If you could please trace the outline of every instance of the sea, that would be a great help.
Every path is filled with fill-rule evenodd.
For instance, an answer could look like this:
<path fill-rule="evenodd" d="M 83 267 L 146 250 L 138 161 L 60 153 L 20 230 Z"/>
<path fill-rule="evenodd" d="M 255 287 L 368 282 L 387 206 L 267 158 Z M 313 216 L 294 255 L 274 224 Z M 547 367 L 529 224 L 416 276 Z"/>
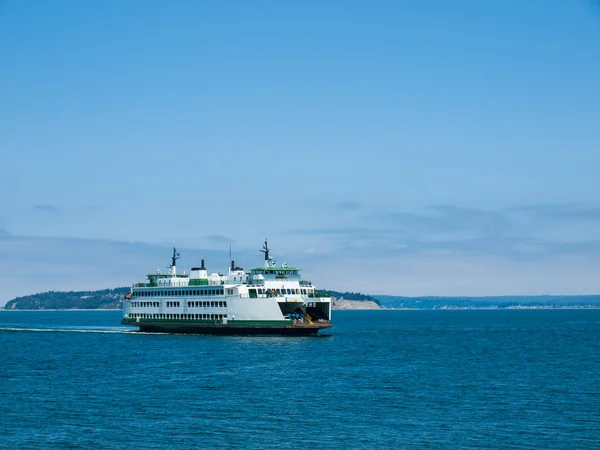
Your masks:
<path fill-rule="evenodd" d="M 334 311 L 332 330 L 319 337 L 201 336 L 138 333 L 120 324 L 121 311 L 0 311 L 0 448 L 21 449 L 292 449 L 454 448 L 543 449 L 600 449 L 600 310 L 558 310 Z"/>

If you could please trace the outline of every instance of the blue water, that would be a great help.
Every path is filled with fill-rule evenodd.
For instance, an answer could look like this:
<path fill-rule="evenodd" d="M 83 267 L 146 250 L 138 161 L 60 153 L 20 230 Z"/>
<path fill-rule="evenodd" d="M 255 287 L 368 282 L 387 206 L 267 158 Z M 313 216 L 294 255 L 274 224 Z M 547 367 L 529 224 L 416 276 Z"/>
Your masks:
<path fill-rule="evenodd" d="M 500 311 L 334 311 L 334 327 L 328 337 L 221 337 L 130 333 L 119 324 L 120 311 L 59 312 L 0 312 L 0 448 L 159 448 L 180 449 L 203 448 L 457 448 L 600 448 L 600 310 L 512 310 Z"/>

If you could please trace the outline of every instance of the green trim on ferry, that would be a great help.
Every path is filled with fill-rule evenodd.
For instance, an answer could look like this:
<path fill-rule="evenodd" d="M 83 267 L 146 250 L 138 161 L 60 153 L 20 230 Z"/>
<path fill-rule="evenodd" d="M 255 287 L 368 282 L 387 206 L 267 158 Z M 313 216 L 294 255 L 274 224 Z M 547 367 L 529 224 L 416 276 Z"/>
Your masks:
<path fill-rule="evenodd" d="M 146 274 L 147 277 L 167 278 L 170 278 L 174 276 L 175 275 L 167 273 L 163 273 L 157 274 L 159 273 L 154 273 L 152 274 Z M 188 278 L 189 275 L 185 274 L 176 274 L 175 277 L 180 278 Z"/>
<path fill-rule="evenodd" d="M 209 285 L 209 280 L 206 278 L 202 278 L 198 279 L 190 279 L 189 282 L 189 286 L 205 286 Z"/>

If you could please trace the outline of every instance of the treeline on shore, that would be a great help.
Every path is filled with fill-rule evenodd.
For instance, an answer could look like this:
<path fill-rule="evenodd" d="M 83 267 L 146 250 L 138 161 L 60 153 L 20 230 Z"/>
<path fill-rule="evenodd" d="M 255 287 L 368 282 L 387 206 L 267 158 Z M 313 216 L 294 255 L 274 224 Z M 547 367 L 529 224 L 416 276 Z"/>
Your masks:
<path fill-rule="evenodd" d="M 125 294 L 130 292 L 130 288 L 124 287 L 119 288 L 99 290 L 95 291 L 50 291 L 16 298 L 8 302 L 5 306 L 6 310 L 16 309 L 22 310 L 63 309 L 118 309 L 122 307 L 120 302 Z"/>

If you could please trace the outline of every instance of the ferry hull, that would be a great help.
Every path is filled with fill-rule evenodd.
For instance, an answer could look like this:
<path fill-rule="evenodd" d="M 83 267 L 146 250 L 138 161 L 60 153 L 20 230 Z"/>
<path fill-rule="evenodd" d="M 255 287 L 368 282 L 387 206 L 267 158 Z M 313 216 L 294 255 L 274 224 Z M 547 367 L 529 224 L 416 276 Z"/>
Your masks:
<path fill-rule="evenodd" d="M 135 326 L 139 327 L 140 332 L 172 333 L 185 334 L 226 335 L 276 335 L 301 336 L 316 335 L 322 329 L 331 328 L 331 324 L 312 324 L 274 325 L 258 324 L 254 325 L 248 324 L 222 324 L 166 323 L 151 322 L 137 323 L 133 321 L 123 320 L 123 324 Z"/>

